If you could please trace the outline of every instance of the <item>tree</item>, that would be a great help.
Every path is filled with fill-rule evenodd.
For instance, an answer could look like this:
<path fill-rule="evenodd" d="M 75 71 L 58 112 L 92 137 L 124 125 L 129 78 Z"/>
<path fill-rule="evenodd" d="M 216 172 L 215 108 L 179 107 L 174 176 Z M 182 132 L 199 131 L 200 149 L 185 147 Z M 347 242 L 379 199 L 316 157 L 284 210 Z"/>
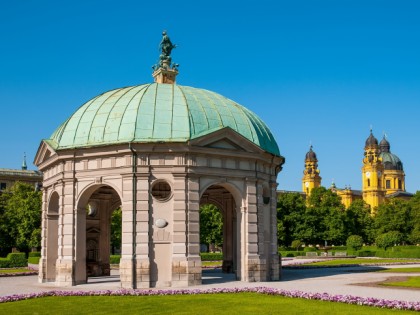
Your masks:
<path fill-rule="evenodd" d="M 294 240 L 293 242 L 292 240 L 291 247 L 297 250 L 296 251 L 300 250 L 298 249 L 304 244 L 299 240 Z"/>
<path fill-rule="evenodd" d="M 110 239 L 111 245 L 111 252 L 114 256 L 116 249 L 121 249 L 122 231 L 122 212 L 121 208 L 117 208 L 119 209 L 114 210 L 111 215 L 111 241 Z"/>
<path fill-rule="evenodd" d="M 213 244 L 217 246 L 221 246 L 223 242 L 223 220 L 221 212 L 215 205 L 211 204 L 207 204 L 200 207 L 200 242 L 203 244 Z"/>
<path fill-rule="evenodd" d="M 402 237 L 403 237 L 401 233 L 397 231 L 389 231 L 389 232 L 382 234 L 378 236 L 377 237 L 375 241 L 377 247 L 382 248 L 385 250 L 389 247 L 391 247 L 398 244 L 402 239 Z"/>
<path fill-rule="evenodd" d="M 327 241 L 328 243 L 343 244 L 347 237 L 344 224 L 345 210 L 340 198 L 336 193 L 323 187 L 319 187 L 312 190 L 308 200 L 308 205 L 307 210 L 308 220 L 311 221 L 311 227 L 314 231 L 313 236 L 314 237 L 313 241 L 320 243 Z"/>
<path fill-rule="evenodd" d="M 399 231 L 402 235 L 402 241 L 407 241 L 410 234 L 412 232 L 413 226 L 410 203 L 404 200 L 398 199 L 392 199 L 387 203 L 385 203 L 378 206 L 376 215 L 374 219 L 374 223 L 377 236 L 391 231 Z"/>
<path fill-rule="evenodd" d="M 40 191 L 35 191 L 33 185 L 17 182 L 15 184 L 0 195 L 1 220 L 0 225 L 1 232 L 7 234 L 2 239 L 2 246 L 15 247 L 21 251 L 29 251 L 31 247 L 37 247 L 40 245 L 41 209 L 42 196 Z"/>
<path fill-rule="evenodd" d="M 357 235 L 352 235 L 348 237 L 346 243 L 347 248 L 353 250 L 359 250 L 362 248 L 363 244 L 363 239 L 361 236 Z"/>
<path fill-rule="evenodd" d="M 409 241 L 413 244 L 419 244 L 420 242 L 420 191 L 417 191 L 414 195 L 410 200 L 409 202 L 411 209 L 411 218 L 413 226 L 413 228 L 409 236 Z"/>
<path fill-rule="evenodd" d="M 279 194 L 277 202 L 277 229 L 278 245 L 288 246 L 295 239 L 300 239 L 296 236 L 301 234 L 301 227 L 303 223 L 303 215 L 306 210 L 305 200 L 300 193 L 288 193 L 284 194 Z"/>
<path fill-rule="evenodd" d="M 358 235 L 362 237 L 364 242 L 369 243 L 373 243 L 375 237 L 374 224 L 374 220 L 370 213 L 370 207 L 362 199 L 353 201 L 346 211 L 345 221 L 346 233 L 348 235 Z"/>

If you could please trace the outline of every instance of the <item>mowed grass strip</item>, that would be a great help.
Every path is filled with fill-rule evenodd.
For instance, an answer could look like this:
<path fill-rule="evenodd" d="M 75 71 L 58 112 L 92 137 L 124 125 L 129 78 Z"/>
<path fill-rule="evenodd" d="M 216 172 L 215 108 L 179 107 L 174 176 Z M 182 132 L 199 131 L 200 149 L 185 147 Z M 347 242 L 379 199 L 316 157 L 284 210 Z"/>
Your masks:
<path fill-rule="evenodd" d="M 378 272 L 395 273 L 420 273 L 420 267 L 409 267 L 405 268 L 391 268 L 383 270 L 378 271 Z"/>
<path fill-rule="evenodd" d="M 31 270 L 26 268 L 17 268 L 13 269 L 0 269 L 0 274 L 18 273 L 20 273 L 31 272 L 35 270 Z"/>
<path fill-rule="evenodd" d="M 414 277 L 408 277 L 408 279 L 403 281 L 391 282 L 386 282 L 381 284 L 381 285 L 386 286 L 403 287 L 412 288 L 420 288 L 420 276 L 416 276 Z"/>
<path fill-rule="evenodd" d="M 338 314 L 342 315 L 349 314 L 413 314 L 417 312 L 385 309 L 333 302 L 320 301 L 267 295 L 255 293 L 225 293 L 219 294 L 176 295 L 164 296 L 96 296 L 70 297 L 47 297 L 0 304 L 0 314 L 108 314 L 117 314 L 121 313 L 128 314 L 218 314 L 242 314 Z"/>
<path fill-rule="evenodd" d="M 331 266 L 344 265 L 367 264 L 381 264 L 404 263 L 416 263 L 420 264 L 420 260 L 398 259 L 373 259 L 359 258 L 356 258 L 352 259 L 337 259 L 315 262 L 304 264 L 304 266 L 310 265 L 313 266 Z"/>
<path fill-rule="evenodd" d="M 205 267 L 209 267 L 222 266 L 222 261 L 202 261 L 202 266 Z"/>

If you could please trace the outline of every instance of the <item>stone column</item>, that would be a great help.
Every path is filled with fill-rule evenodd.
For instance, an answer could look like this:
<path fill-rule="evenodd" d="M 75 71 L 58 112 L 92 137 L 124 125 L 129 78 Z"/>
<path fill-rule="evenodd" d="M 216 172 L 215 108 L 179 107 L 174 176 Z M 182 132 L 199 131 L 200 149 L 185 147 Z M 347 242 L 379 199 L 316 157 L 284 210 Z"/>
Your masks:
<path fill-rule="evenodd" d="M 150 175 L 148 166 L 142 166 L 138 168 L 137 183 L 137 203 L 136 212 L 137 210 L 136 219 L 136 245 L 135 249 L 136 269 L 136 288 L 150 288 L 150 261 L 149 254 L 151 243 L 151 223 L 150 188 Z"/>
<path fill-rule="evenodd" d="M 250 179 L 246 181 L 246 189 L 247 211 L 245 219 L 246 230 L 243 232 L 246 234 L 245 257 L 245 268 L 246 272 L 244 281 L 253 282 L 257 282 L 261 281 L 261 274 L 265 273 L 265 260 L 259 256 L 258 243 L 258 234 L 259 230 L 258 221 L 258 208 L 257 187 L 255 179 Z"/>
<path fill-rule="evenodd" d="M 271 256 L 270 267 L 269 280 L 273 281 L 280 280 L 280 270 L 281 266 L 279 260 L 278 248 L 277 239 L 277 186 L 276 179 L 272 178 L 270 182 L 270 187 L 271 195 L 269 207 L 270 213 L 269 211 L 270 219 L 270 234 L 271 232 L 270 238 L 271 242 L 270 247 L 270 253 L 267 253 Z"/>
<path fill-rule="evenodd" d="M 48 240 L 47 227 L 47 220 L 48 202 L 47 204 L 48 198 L 48 189 L 43 189 L 42 199 L 42 203 L 41 226 L 41 258 L 39 262 L 38 282 L 41 283 L 49 281 L 47 274 L 47 244 Z M 54 264 L 55 266 L 55 261 Z M 54 277 L 55 279 L 55 274 Z"/>
<path fill-rule="evenodd" d="M 77 284 L 74 276 L 76 244 L 75 245 L 76 213 L 75 215 L 76 209 L 74 209 L 74 183 L 72 179 L 67 181 L 63 181 L 56 187 L 56 191 L 59 192 L 60 198 L 60 204 L 58 224 L 58 257 L 56 267 L 56 284 L 60 286 L 71 286 Z"/>

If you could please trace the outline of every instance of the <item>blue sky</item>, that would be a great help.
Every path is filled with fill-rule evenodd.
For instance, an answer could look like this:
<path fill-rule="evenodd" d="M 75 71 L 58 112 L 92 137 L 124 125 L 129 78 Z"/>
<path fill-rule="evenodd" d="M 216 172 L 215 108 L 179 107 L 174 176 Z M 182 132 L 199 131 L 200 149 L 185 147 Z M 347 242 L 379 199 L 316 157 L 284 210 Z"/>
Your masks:
<path fill-rule="evenodd" d="M 172 53 L 174 62 L 181 64 L 177 83 L 215 91 L 247 107 L 259 115 L 271 129 L 287 162 L 278 178 L 279 189 L 300 190 L 305 153 L 311 142 L 318 156 L 323 185 L 329 186 L 333 179 L 339 188 L 348 185 L 355 189 L 361 189 L 361 171 L 364 142 L 368 136 L 370 125 L 379 141 L 385 131 L 391 144 L 391 149 L 404 163 L 407 191 L 414 192 L 420 189 L 419 163 L 420 71 L 420 1 L 357 0 L 257 1 L 126 1 L 40 1 L 5 1 L 0 12 L 1 47 L 0 52 L 0 118 L 1 168 L 20 168 L 23 152 L 27 153 L 30 170 L 36 168 L 31 164 L 41 140 L 49 137 L 57 127 L 83 103 L 100 93 L 115 88 L 152 82 L 151 67 L 158 59 L 158 48 L 162 30 L 167 30 L 172 41 L 179 45 Z"/>

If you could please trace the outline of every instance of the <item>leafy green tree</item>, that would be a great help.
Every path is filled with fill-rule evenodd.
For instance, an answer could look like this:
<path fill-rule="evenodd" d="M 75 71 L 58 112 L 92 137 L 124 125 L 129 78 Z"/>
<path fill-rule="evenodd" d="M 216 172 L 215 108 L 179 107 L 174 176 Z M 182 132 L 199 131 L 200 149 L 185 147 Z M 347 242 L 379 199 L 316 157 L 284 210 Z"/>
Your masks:
<path fill-rule="evenodd" d="M 207 204 L 200 207 L 200 242 L 203 244 L 214 244 L 217 246 L 221 246 L 223 242 L 223 220 L 221 212 L 215 205 L 211 204 Z"/>
<path fill-rule="evenodd" d="M 382 248 L 385 250 L 388 248 L 399 244 L 403 237 L 403 236 L 400 232 L 396 231 L 389 231 L 389 232 L 382 234 L 381 234 L 377 237 L 375 241 L 377 247 Z"/>
<path fill-rule="evenodd" d="M 404 200 L 398 199 L 392 199 L 388 202 L 382 204 L 377 207 L 377 212 L 374 221 L 377 236 L 391 231 L 399 231 L 402 235 L 402 241 L 407 241 L 410 234 L 412 232 L 413 226 L 410 203 Z"/>
<path fill-rule="evenodd" d="M 319 187 L 312 190 L 308 200 L 307 215 L 310 226 L 313 230 L 313 240 L 321 244 L 326 240 L 328 243 L 343 244 L 347 237 L 344 223 L 345 213 L 345 209 L 339 196 L 334 192 L 323 187 Z"/>
<path fill-rule="evenodd" d="M 302 247 L 303 243 L 299 240 L 294 240 L 293 242 L 292 240 L 291 247 L 295 249 L 296 249 L 296 251 L 300 250 L 298 249 Z"/>
<path fill-rule="evenodd" d="M 116 249 L 121 249 L 122 231 L 122 212 L 121 208 L 117 208 L 119 209 L 114 210 L 111 215 L 111 241 L 110 239 L 111 245 L 111 254 L 115 255 Z"/>
<path fill-rule="evenodd" d="M 288 246 L 295 239 L 299 238 L 295 236 L 302 234 L 303 224 L 303 215 L 306 210 L 305 200 L 300 193 L 287 193 L 278 195 L 277 206 L 277 219 L 278 245 Z"/>
<path fill-rule="evenodd" d="M 419 244 L 420 242 L 420 191 L 417 191 L 414 195 L 410 200 L 409 202 L 411 209 L 411 218 L 413 226 L 413 228 L 409 236 L 409 241 L 413 244 Z"/>
<path fill-rule="evenodd" d="M 359 250 L 362 248 L 363 244 L 363 239 L 361 236 L 357 235 L 352 235 L 348 237 L 346 243 L 347 248 L 353 250 Z"/>
<path fill-rule="evenodd" d="M 26 183 L 16 182 L 15 184 L 0 195 L 1 220 L 0 227 L 1 232 L 7 234 L 2 239 L 3 246 L 14 247 L 21 251 L 29 251 L 32 246 L 37 247 L 40 245 L 41 205 L 42 196 L 40 191 L 35 191 L 34 186 Z"/>
<path fill-rule="evenodd" d="M 373 243 L 375 238 L 374 224 L 374 220 L 370 213 L 370 207 L 362 199 L 353 201 L 348 208 L 345 213 L 345 219 L 346 235 L 360 235 L 365 243 Z"/>

